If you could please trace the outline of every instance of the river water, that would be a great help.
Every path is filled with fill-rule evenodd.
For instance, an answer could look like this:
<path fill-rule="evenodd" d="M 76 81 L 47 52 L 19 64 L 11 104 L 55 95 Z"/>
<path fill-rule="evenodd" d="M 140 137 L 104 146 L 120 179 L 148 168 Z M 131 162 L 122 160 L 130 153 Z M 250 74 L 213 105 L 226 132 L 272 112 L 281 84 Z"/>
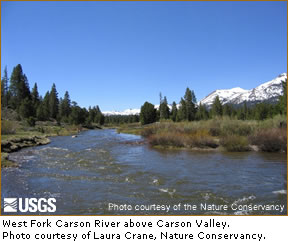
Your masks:
<path fill-rule="evenodd" d="M 158 150 L 150 147 L 144 143 L 142 137 L 126 134 L 117 134 L 115 130 L 94 130 L 83 132 L 76 138 L 67 137 L 53 137 L 49 145 L 27 148 L 10 155 L 10 158 L 21 164 L 19 168 L 2 169 L 2 204 L 5 197 L 24 198 L 56 198 L 57 210 L 55 214 L 93 215 L 100 214 L 110 215 L 119 214 L 123 215 L 134 214 L 182 214 L 186 215 L 227 214 L 239 215 L 247 214 L 258 215 L 267 214 L 278 215 L 287 214 L 287 163 L 286 154 L 278 153 L 259 153 L 255 152 L 237 153 L 193 151 Z M 169 211 L 165 210 L 154 210 L 155 205 L 170 205 Z M 277 210 L 267 210 L 268 207 L 278 207 L 278 205 L 284 205 L 282 212 Z M 259 210 L 246 210 L 251 204 L 257 206 Z M 180 204 L 180 210 L 174 210 L 172 206 Z M 189 205 L 195 205 L 193 210 L 185 210 Z M 132 210 L 125 210 L 125 205 L 131 205 Z M 220 205 L 227 205 L 229 209 L 223 210 Z M 134 210 L 138 208 L 151 210 Z M 266 210 L 260 210 L 265 206 Z"/>

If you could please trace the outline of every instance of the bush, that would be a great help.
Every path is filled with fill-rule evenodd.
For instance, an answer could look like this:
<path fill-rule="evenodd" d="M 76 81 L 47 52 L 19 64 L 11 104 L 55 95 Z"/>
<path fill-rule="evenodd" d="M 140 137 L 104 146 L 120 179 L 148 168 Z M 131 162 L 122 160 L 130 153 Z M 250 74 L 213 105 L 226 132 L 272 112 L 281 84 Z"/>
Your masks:
<path fill-rule="evenodd" d="M 264 129 L 259 131 L 254 135 L 250 137 L 250 140 L 253 145 L 255 145 L 259 146 L 260 150 L 267 152 L 272 152 L 287 151 L 287 129 L 283 128 L 274 128 L 272 129 Z"/>
<path fill-rule="evenodd" d="M 210 135 L 213 136 L 219 136 L 221 134 L 221 130 L 220 127 L 211 127 L 209 130 Z"/>
<path fill-rule="evenodd" d="M 205 148 L 209 147 L 214 148 L 218 147 L 218 145 L 214 139 L 210 136 L 208 131 L 206 130 L 194 130 L 190 129 L 190 131 L 186 133 L 185 133 L 181 131 L 170 128 L 171 129 L 167 128 L 162 129 L 158 128 L 156 132 L 154 128 L 154 134 L 149 135 L 148 139 L 150 144 L 153 145 L 169 146 L 180 147 L 185 147 L 189 148 L 194 147 Z M 153 130 L 150 129 L 149 132 L 147 129 L 146 133 L 153 133 Z"/>
<path fill-rule="evenodd" d="M 209 147 L 212 148 L 217 148 L 219 146 L 214 139 L 210 136 L 195 136 L 190 138 L 188 143 L 190 147 L 194 147 L 205 148 Z"/>
<path fill-rule="evenodd" d="M 162 132 L 164 133 L 160 133 L 152 135 L 148 138 L 150 144 L 154 146 L 158 145 L 163 146 L 184 147 L 187 141 L 187 137 L 183 135 L 179 134 L 171 133 L 166 133 Z"/>
<path fill-rule="evenodd" d="M 4 135 L 15 134 L 17 128 L 17 124 L 16 123 L 12 121 L 2 120 L 1 123 L 1 134 Z"/>
<path fill-rule="evenodd" d="M 227 136 L 231 135 L 248 136 L 252 133 L 252 126 L 247 123 L 242 122 L 244 121 L 228 121 L 230 122 L 223 123 L 222 131 L 222 135 Z"/>
<path fill-rule="evenodd" d="M 220 142 L 223 147 L 228 151 L 233 152 L 241 152 L 248 151 L 250 150 L 248 140 L 246 137 L 242 136 L 235 135 L 231 135 L 229 136 L 225 136 L 221 137 Z"/>
<path fill-rule="evenodd" d="M 156 134 L 157 130 L 158 129 L 153 126 L 145 128 L 141 131 L 141 136 L 146 137 L 148 137 L 154 134 Z"/>

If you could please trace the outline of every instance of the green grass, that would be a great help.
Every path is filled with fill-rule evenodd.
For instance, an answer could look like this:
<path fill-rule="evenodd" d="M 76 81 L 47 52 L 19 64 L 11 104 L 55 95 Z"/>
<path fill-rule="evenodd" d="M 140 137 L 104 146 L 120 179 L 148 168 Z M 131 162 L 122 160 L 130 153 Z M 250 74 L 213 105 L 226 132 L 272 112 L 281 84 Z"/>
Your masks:
<path fill-rule="evenodd" d="M 25 122 L 15 121 L 2 121 L 1 124 L 1 140 L 7 140 L 21 138 L 25 137 L 40 136 L 59 136 L 74 135 L 78 133 L 80 131 L 85 129 L 80 127 L 79 126 L 71 125 L 57 125 L 57 123 L 53 122 L 36 122 L 38 123 L 34 126 L 36 127 L 29 127 Z M 12 130 L 14 131 L 9 131 Z"/>
<path fill-rule="evenodd" d="M 132 134 L 137 135 L 141 135 L 141 133 L 144 127 L 139 123 L 133 123 L 129 124 L 120 124 L 119 126 L 115 126 L 113 127 L 117 128 L 117 132 L 119 133 Z"/>

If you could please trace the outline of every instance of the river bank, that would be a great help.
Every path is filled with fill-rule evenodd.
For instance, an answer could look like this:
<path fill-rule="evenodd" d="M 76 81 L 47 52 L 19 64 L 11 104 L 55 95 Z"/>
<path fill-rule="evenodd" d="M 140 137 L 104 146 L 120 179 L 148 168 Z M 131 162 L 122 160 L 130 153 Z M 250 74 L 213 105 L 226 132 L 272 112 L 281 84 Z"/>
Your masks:
<path fill-rule="evenodd" d="M 140 135 L 146 138 L 148 143 L 154 148 L 192 150 L 209 150 L 235 152 L 259 151 L 268 152 L 287 152 L 287 136 L 286 117 L 278 116 L 277 117 L 263 121 L 247 120 L 238 120 L 225 118 L 221 118 L 203 121 L 185 122 L 173 122 L 167 121 L 154 123 L 149 125 L 132 124 L 122 125 L 117 128 L 117 132 L 131 134 Z"/>
<path fill-rule="evenodd" d="M 18 166 L 17 164 L 10 160 L 9 159 L 9 153 L 15 152 L 20 150 L 23 148 L 49 144 L 50 142 L 49 138 L 45 136 L 23 136 L 25 137 L 21 137 L 8 139 L 1 141 L 1 167 L 13 167 Z"/>
<path fill-rule="evenodd" d="M 46 145 L 50 143 L 49 137 L 60 136 L 76 136 L 79 132 L 84 131 L 89 129 L 81 126 L 62 124 L 50 121 L 42 122 L 38 122 L 34 127 L 26 126 L 25 122 L 17 121 L 9 121 L 5 120 L 1 122 L 2 129 L 1 132 L 1 167 L 14 167 L 18 165 L 9 159 L 9 153 L 15 152 L 20 150 L 24 148 L 42 145 Z M 95 125 L 95 129 L 102 128 Z"/>

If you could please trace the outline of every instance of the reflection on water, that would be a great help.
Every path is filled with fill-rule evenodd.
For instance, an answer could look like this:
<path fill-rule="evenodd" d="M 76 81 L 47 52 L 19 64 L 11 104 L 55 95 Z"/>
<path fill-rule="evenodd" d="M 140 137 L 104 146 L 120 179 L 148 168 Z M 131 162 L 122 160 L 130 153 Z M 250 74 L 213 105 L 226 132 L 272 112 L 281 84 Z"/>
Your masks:
<path fill-rule="evenodd" d="M 179 211 L 170 211 L 168 214 L 262 214 L 286 214 L 287 182 L 287 163 L 285 154 L 257 153 L 253 152 L 245 153 L 233 153 L 160 150 L 152 149 L 141 141 L 141 137 L 124 134 L 118 134 L 113 130 L 84 131 L 77 138 L 65 137 L 54 137 L 49 145 L 25 149 L 19 152 L 11 154 L 11 158 L 20 163 L 22 167 L 2 170 L 2 197 L 42 197 L 46 198 L 53 197 L 57 198 L 57 214 L 167 214 L 165 211 L 108 211 L 108 204 L 113 203 L 118 205 L 129 204 L 133 206 L 138 205 L 154 205 L 194 204 L 229 205 L 244 205 L 248 204 L 267 205 L 285 205 L 284 212 L 272 211 L 263 211 L 219 210 L 204 210 L 188 211 L 183 209 Z"/>

